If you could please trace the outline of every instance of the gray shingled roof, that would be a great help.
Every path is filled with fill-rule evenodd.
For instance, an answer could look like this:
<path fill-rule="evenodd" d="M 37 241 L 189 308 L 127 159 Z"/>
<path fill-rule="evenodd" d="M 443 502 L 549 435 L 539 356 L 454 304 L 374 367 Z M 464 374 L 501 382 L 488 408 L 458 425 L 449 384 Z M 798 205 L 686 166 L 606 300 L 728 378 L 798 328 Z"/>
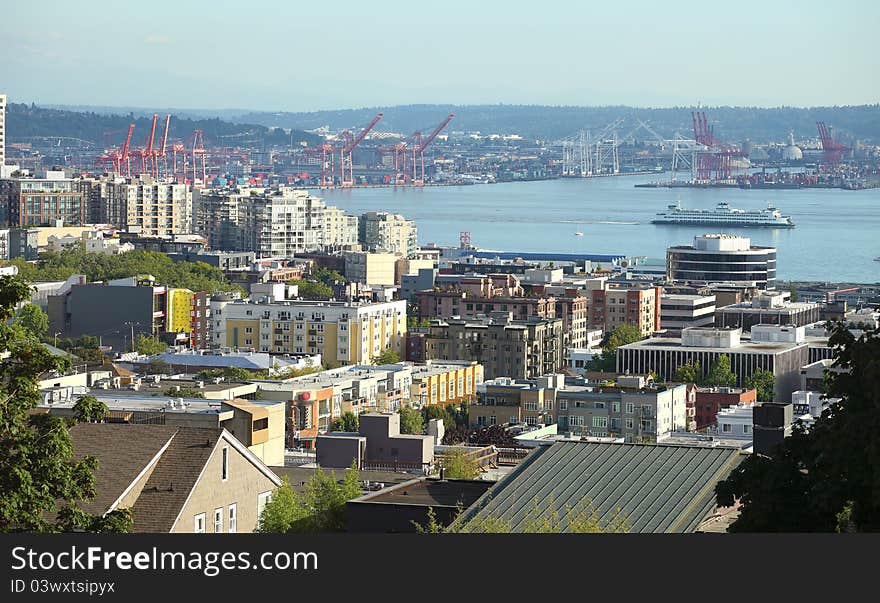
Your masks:
<path fill-rule="evenodd" d="M 604 524 L 619 510 L 629 524 L 631 532 L 692 532 L 713 505 L 715 484 L 726 477 L 744 458 L 737 449 L 678 446 L 576 442 L 560 442 L 535 451 L 464 513 L 459 522 L 468 522 L 489 517 L 502 519 L 510 523 L 511 531 L 522 532 L 536 501 L 540 509 L 551 501 L 564 517 L 566 506 L 576 507 L 586 501 L 591 501 Z"/>
<path fill-rule="evenodd" d="M 82 508 L 91 514 L 102 514 L 108 511 L 110 507 L 176 433 L 179 428 L 170 426 L 146 425 L 80 423 L 69 429 L 74 447 L 74 458 L 79 459 L 85 456 L 95 456 L 100 464 L 95 472 L 96 496 L 93 500 L 83 503 Z"/>

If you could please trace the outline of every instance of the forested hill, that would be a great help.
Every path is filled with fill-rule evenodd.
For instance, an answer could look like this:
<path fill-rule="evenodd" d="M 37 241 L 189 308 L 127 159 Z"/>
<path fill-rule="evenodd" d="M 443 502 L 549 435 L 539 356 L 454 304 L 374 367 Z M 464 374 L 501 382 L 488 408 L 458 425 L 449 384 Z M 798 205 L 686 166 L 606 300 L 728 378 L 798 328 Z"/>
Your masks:
<path fill-rule="evenodd" d="M 136 117 L 132 114 L 116 115 L 45 108 L 34 105 L 11 103 L 7 107 L 7 141 L 12 142 L 25 142 L 32 137 L 70 137 L 89 141 L 102 148 L 107 144 L 117 146 L 122 143 L 130 123 L 136 123 L 132 141 L 140 145 L 148 137 L 151 125 L 151 117 Z M 168 140 L 189 141 L 196 129 L 202 129 L 205 145 L 212 147 L 221 146 L 273 144 L 296 144 L 302 141 L 308 141 L 310 146 L 320 142 L 320 137 L 298 130 L 286 133 L 282 130 L 271 130 L 268 126 L 243 123 L 234 123 L 217 118 L 209 119 L 195 119 L 177 116 L 172 113 Z M 160 140 L 166 114 L 160 114 L 157 126 L 156 141 Z"/>
<path fill-rule="evenodd" d="M 618 118 L 628 118 L 628 123 L 635 124 L 633 117 L 645 120 L 662 136 L 669 137 L 676 131 L 687 137 L 693 135 L 691 113 L 697 107 L 639 108 L 620 106 L 586 107 L 580 106 L 497 105 L 409 105 L 300 113 L 286 112 L 253 112 L 230 118 L 234 121 L 292 128 L 311 129 L 327 125 L 332 129 L 354 127 L 368 123 L 379 111 L 385 113 L 376 130 L 408 133 L 418 130 L 430 132 L 449 112 L 456 114 L 449 130 L 507 134 L 516 133 L 531 137 L 553 139 L 568 136 L 583 128 L 597 131 Z M 817 137 L 816 121 L 826 121 L 844 141 L 859 139 L 880 143 L 880 104 L 869 105 L 801 108 L 793 107 L 762 108 L 758 107 L 703 107 L 708 120 L 722 140 L 738 142 L 748 138 L 756 142 L 785 140 L 791 130 L 798 139 Z"/>

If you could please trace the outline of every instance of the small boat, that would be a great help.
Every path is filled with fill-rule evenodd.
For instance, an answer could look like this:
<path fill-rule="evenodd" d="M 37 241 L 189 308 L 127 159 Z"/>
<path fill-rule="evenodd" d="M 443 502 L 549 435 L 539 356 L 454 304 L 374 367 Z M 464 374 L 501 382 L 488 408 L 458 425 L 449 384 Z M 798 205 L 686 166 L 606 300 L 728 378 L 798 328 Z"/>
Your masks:
<path fill-rule="evenodd" d="M 583 232 L 578 231 L 578 232 L 575 233 L 575 236 L 583 236 Z"/>

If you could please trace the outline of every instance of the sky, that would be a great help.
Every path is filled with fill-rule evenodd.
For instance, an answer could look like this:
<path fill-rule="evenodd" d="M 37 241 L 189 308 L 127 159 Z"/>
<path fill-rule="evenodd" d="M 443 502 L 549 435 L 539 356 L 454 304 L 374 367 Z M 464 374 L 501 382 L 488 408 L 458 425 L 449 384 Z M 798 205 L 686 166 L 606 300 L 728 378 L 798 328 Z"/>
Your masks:
<path fill-rule="evenodd" d="M 143 3 L 94 0 L 83 2 L 44 0 L 5 5 L 0 30 L 5 55 L 0 62 L 0 90 L 11 102 L 194 109 L 246 109 L 272 111 L 306 111 L 425 103 L 672 106 L 689 105 L 806 106 L 880 103 L 880 56 L 875 45 L 880 25 L 880 3 L 875 0 L 649 1 L 468 0 L 423 1 L 213 0 L 209 2 L 153 0 Z"/>

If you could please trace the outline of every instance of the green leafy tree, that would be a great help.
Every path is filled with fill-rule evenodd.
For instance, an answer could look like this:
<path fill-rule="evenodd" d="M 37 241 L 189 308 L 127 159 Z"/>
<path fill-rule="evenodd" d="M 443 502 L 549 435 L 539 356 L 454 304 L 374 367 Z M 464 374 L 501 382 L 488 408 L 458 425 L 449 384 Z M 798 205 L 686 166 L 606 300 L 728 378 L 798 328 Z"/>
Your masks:
<path fill-rule="evenodd" d="M 169 346 L 155 337 L 144 335 L 136 335 L 134 348 L 139 354 L 148 355 L 153 355 L 162 353 L 166 351 Z"/>
<path fill-rule="evenodd" d="M 400 426 L 402 434 L 422 434 L 425 429 L 425 425 L 422 413 L 418 410 L 409 406 L 402 406 L 399 411 L 400 417 Z"/>
<path fill-rule="evenodd" d="M 27 303 L 20 308 L 13 319 L 13 323 L 22 327 L 29 331 L 33 336 L 39 339 L 44 337 L 47 333 L 49 328 L 49 322 L 47 314 L 38 306 L 31 303 Z"/>
<path fill-rule="evenodd" d="M 103 421 L 109 412 L 108 406 L 93 396 L 81 396 L 73 406 L 74 417 L 79 422 L 99 422 Z"/>
<path fill-rule="evenodd" d="M 637 327 L 626 324 L 617 326 L 612 332 L 606 332 L 602 342 L 602 354 L 592 359 L 589 365 L 590 370 L 606 372 L 613 372 L 616 368 L 616 349 L 621 346 L 639 341 L 643 338 Z"/>
<path fill-rule="evenodd" d="M 427 405 L 422 408 L 423 422 L 426 426 L 431 419 L 442 419 L 444 424 L 444 429 L 448 431 L 452 430 L 456 424 L 455 419 L 449 412 L 448 408 L 438 405 Z"/>
<path fill-rule="evenodd" d="M 789 289 L 790 295 L 790 300 L 793 304 L 794 303 L 799 301 L 799 294 L 797 289 L 793 286 L 792 285 Z"/>
<path fill-rule="evenodd" d="M 359 473 L 354 461 L 351 466 L 346 470 L 340 483 L 332 474 L 327 474 L 319 467 L 306 485 L 303 495 L 297 494 L 286 481 L 275 492 L 259 518 L 258 531 L 265 533 L 305 533 L 336 532 L 345 531 L 345 509 L 347 501 L 362 495 Z"/>
<path fill-rule="evenodd" d="M 723 354 L 718 357 L 711 365 L 708 373 L 704 381 L 705 385 L 711 387 L 731 387 L 736 385 L 737 381 L 736 375 L 732 372 L 729 355 Z"/>
<path fill-rule="evenodd" d="M 345 411 L 342 416 L 333 420 L 332 427 L 332 431 L 337 431 L 353 433 L 358 432 L 359 428 L 359 417 L 350 411 Z"/>
<path fill-rule="evenodd" d="M 255 375 L 249 370 L 239 367 L 230 366 L 222 369 L 222 376 L 228 381 L 247 381 L 255 378 Z"/>
<path fill-rule="evenodd" d="M 455 479 L 475 479 L 480 473 L 480 469 L 476 459 L 463 448 L 454 447 L 445 450 L 439 460 L 444 473 L 444 478 Z"/>
<path fill-rule="evenodd" d="M 880 328 L 865 332 L 857 338 L 841 323 L 835 323 L 828 343 L 834 350 L 834 371 L 828 371 L 829 395 L 841 400 L 830 405 L 808 430 L 801 424 L 796 425 L 792 434 L 773 450 L 771 456 L 750 454 L 727 478 L 716 486 L 716 499 L 720 506 L 731 506 L 737 501 L 741 504 L 739 518 L 729 527 L 732 532 L 807 532 L 880 531 L 880 471 L 880 449 L 875 429 L 880 422 Z"/>
<path fill-rule="evenodd" d="M 203 391 L 197 388 L 187 387 L 180 387 L 178 388 L 173 386 L 163 390 L 162 395 L 168 397 L 195 398 L 204 399 L 205 395 Z"/>
<path fill-rule="evenodd" d="M 772 402 L 775 397 L 775 389 L 776 379 L 773 373 L 763 369 L 759 369 L 744 381 L 747 388 L 752 388 L 756 389 L 756 397 L 759 402 Z"/>
<path fill-rule="evenodd" d="M 701 366 L 699 362 L 696 362 L 692 364 L 690 363 L 679 365 L 676 370 L 674 376 L 674 381 L 678 383 L 693 383 L 701 386 L 703 380 Z"/>
<path fill-rule="evenodd" d="M 304 299 L 309 300 L 328 300 L 332 298 L 334 294 L 333 288 L 324 283 L 316 281 L 292 279 L 287 284 L 298 286 L 298 295 Z"/>
<path fill-rule="evenodd" d="M 114 511 L 102 517 L 89 515 L 79 505 L 92 499 L 96 496 L 94 472 L 98 465 L 97 459 L 91 456 L 75 459 L 72 439 L 68 428 L 72 422 L 49 414 L 31 414 L 41 401 L 38 383 L 41 374 L 53 370 L 63 371 L 70 367 L 66 358 L 53 356 L 30 331 L 19 325 L 6 323 L 13 317 L 15 305 L 30 298 L 30 288 L 25 280 L 18 276 L 1 276 L 0 281 L 0 349 L 9 352 L 0 362 L 0 531 L 50 532 L 80 530 L 89 531 L 131 531 L 131 517 L 129 511 Z"/>
<path fill-rule="evenodd" d="M 373 364 L 378 365 L 395 364 L 400 362 L 400 358 L 399 354 L 395 351 L 390 349 L 386 349 L 377 356 L 373 357 Z"/>

